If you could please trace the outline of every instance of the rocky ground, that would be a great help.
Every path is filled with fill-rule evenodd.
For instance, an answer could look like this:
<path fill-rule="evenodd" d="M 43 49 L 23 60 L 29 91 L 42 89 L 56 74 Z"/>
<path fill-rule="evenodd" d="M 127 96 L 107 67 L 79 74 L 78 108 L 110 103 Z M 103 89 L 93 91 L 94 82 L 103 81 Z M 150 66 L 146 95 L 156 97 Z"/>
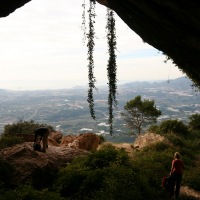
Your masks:
<path fill-rule="evenodd" d="M 93 150 L 97 148 L 99 144 L 99 137 L 92 133 L 82 134 L 78 136 L 63 136 L 59 133 L 52 133 L 49 138 L 49 145 L 46 153 L 41 152 L 33 150 L 33 142 L 25 142 L 11 147 L 5 148 L 0 151 L 0 157 L 4 160 L 8 162 L 13 168 L 13 172 L 12 174 L 11 181 L 13 185 L 17 185 L 28 180 L 30 178 L 36 181 L 37 179 L 41 180 L 41 175 L 47 177 L 51 175 L 56 173 L 59 169 L 67 165 L 67 163 L 71 162 L 75 157 L 85 155 L 91 150 Z"/>

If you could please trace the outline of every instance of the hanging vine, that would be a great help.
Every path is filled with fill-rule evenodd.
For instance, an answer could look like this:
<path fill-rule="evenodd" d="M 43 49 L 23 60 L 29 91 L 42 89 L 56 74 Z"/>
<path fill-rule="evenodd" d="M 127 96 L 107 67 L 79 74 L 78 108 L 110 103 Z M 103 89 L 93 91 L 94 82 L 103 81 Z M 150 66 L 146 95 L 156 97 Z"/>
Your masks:
<path fill-rule="evenodd" d="M 117 107 L 116 106 L 117 104 L 116 96 L 117 86 L 116 81 L 117 83 L 116 72 L 117 74 L 116 56 L 115 52 L 116 48 L 116 32 L 114 14 L 113 10 L 108 8 L 107 11 L 107 26 L 106 26 L 108 33 L 107 31 L 107 36 L 108 50 L 109 56 L 107 68 L 108 84 L 109 88 L 108 103 L 109 116 L 110 132 L 111 136 L 113 133 L 113 106 Z"/>
<path fill-rule="evenodd" d="M 107 73 L 109 90 L 108 99 L 108 107 L 109 117 L 108 122 L 110 126 L 110 133 L 112 136 L 113 132 L 113 107 L 117 107 L 116 93 L 117 95 L 117 83 L 116 85 L 117 80 L 116 75 L 117 71 L 116 58 L 115 49 L 116 51 L 116 32 L 114 14 L 113 10 L 109 9 L 107 9 L 107 23 L 106 27 L 107 31 L 107 37 L 108 49 L 109 57 L 107 67 Z M 88 40 L 87 44 L 88 50 L 88 58 L 87 58 L 89 62 L 88 67 L 88 78 L 89 82 L 88 97 L 87 102 L 88 100 L 90 111 L 90 113 L 93 119 L 95 119 L 94 102 L 93 92 L 95 88 L 96 90 L 95 84 L 96 80 L 94 76 L 94 59 L 93 55 L 95 43 L 94 42 L 95 33 L 94 29 L 95 17 L 96 15 L 95 10 L 96 0 L 90 0 L 89 8 L 88 12 L 89 16 L 89 27 L 87 35 L 86 33 L 85 18 L 85 0 L 84 0 L 84 4 L 82 5 L 84 9 L 82 16 L 83 19 L 82 28 L 84 32 L 84 36 L 86 35 L 87 39 Z"/>
<path fill-rule="evenodd" d="M 89 82 L 88 97 L 87 102 L 88 100 L 91 115 L 93 119 L 95 119 L 94 102 L 93 91 L 95 88 L 95 84 L 96 80 L 94 76 L 94 64 L 93 55 L 95 43 L 94 42 L 95 31 L 94 30 L 95 16 L 96 16 L 95 12 L 95 8 L 96 0 L 90 0 L 90 6 L 88 11 L 89 17 L 89 31 L 87 35 L 88 43 L 87 42 L 88 52 L 88 62 L 89 60 L 88 68 L 88 78 Z"/>
<path fill-rule="evenodd" d="M 85 0 L 84 1 L 84 3 L 82 5 L 83 9 L 82 18 L 82 24 L 81 29 L 82 29 L 84 34 L 83 37 L 83 42 L 85 45 L 86 37 L 86 29 L 87 31 L 86 26 L 86 21 L 85 17 L 86 13 L 86 7 Z"/>

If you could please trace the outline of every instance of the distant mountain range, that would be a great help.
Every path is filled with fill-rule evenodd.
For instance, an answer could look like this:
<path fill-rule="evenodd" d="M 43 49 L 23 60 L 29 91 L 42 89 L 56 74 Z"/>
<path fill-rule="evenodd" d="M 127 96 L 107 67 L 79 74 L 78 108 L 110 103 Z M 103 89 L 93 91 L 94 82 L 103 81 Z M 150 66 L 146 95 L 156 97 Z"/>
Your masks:
<path fill-rule="evenodd" d="M 161 87 L 174 87 L 182 89 L 188 89 L 192 88 L 193 82 L 189 79 L 185 77 L 179 77 L 181 78 L 174 79 L 163 81 L 155 81 L 151 82 L 145 81 L 138 82 L 140 81 L 132 82 L 120 85 L 119 87 L 131 87 L 142 88 L 151 87 L 149 88 L 156 87 L 154 88 Z"/>
<path fill-rule="evenodd" d="M 163 87 L 167 86 L 174 87 L 180 87 L 178 88 L 183 89 L 188 88 L 186 89 L 192 88 L 193 82 L 189 79 L 186 77 L 179 77 L 181 78 L 174 79 L 155 81 L 136 81 L 123 84 L 118 84 L 119 89 L 120 88 L 135 87 L 141 88 L 142 87 Z M 86 86 L 76 86 L 69 89 L 52 89 L 53 90 L 82 90 L 88 87 Z M 3 92 L 12 91 L 9 89 L 0 89 L 0 93 L 5 93 Z M 105 85 L 103 85 L 101 86 L 98 87 L 100 88 L 108 87 Z M 20 90 L 14 90 L 17 91 L 22 91 Z M 52 90 L 51 89 L 47 89 L 50 90 Z M 27 90 L 30 91 L 32 90 Z M 38 90 L 33 90 L 36 91 Z"/>

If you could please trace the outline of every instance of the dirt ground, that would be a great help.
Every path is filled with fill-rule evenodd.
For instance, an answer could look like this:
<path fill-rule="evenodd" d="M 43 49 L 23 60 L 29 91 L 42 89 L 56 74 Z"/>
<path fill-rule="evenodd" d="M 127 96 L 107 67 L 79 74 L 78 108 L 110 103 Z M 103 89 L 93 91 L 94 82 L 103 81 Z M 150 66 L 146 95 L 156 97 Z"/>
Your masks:
<path fill-rule="evenodd" d="M 200 192 L 195 191 L 195 190 L 190 188 L 187 186 L 182 186 L 181 188 L 181 192 L 180 190 L 181 194 L 183 194 L 188 196 L 195 197 L 196 199 L 200 199 Z"/>

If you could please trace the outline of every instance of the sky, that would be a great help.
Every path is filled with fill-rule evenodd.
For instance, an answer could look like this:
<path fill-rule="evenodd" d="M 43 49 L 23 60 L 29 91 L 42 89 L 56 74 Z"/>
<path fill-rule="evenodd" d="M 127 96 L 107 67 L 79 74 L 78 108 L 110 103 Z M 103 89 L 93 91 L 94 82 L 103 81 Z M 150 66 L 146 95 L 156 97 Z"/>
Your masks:
<path fill-rule="evenodd" d="M 28 90 L 45 89 L 59 89 L 70 88 L 76 86 L 86 86 L 88 82 L 88 75 L 87 46 L 84 42 L 84 33 L 82 29 L 83 0 L 70 1 L 62 0 L 33 0 L 5 18 L 0 18 L 0 89 Z M 117 39 L 117 74 L 118 84 L 136 81 L 142 81 L 165 80 L 177 78 L 185 75 L 175 66 L 169 61 L 165 63 L 165 56 L 156 49 L 146 43 L 133 31 L 115 14 Z M 106 7 L 97 3 L 96 6 L 95 41 L 94 62 L 95 67 L 94 72 L 97 81 L 96 85 L 107 85 L 107 66 L 108 54 L 106 36 Z M 87 10 L 89 1 L 85 0 Z M 88 23 L 87 12 L 86 13 L 86 26 Z"/>

